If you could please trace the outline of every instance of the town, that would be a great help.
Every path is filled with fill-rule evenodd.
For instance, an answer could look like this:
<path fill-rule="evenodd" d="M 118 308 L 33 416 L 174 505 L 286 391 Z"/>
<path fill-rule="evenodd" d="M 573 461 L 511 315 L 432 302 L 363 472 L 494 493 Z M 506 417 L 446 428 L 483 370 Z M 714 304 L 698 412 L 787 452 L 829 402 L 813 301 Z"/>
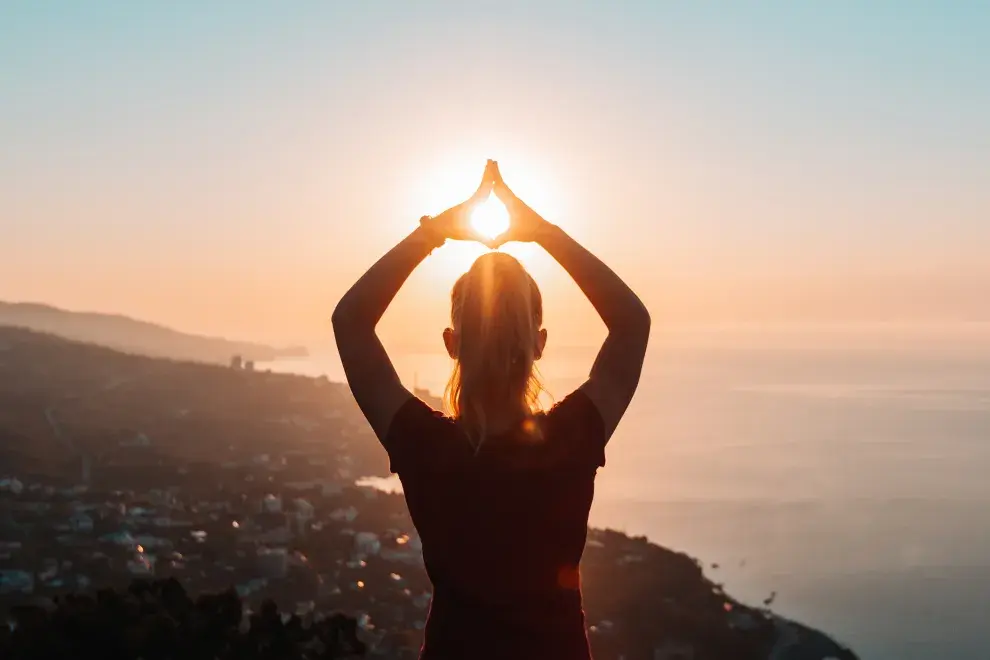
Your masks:
<path fill-rule="evenodd" d="M 152 359 L 15 328 L 0 328 L 0 610 L 52 601 L 62 594 L 125 587 L 135 579 L 176 578 L 191 595 L 235 589 L 249 610 L 270 599 L 284 612 L 312 618 L 339 612 L 354 618 L 369 657 L 416 658 L 431 596 L 419 540 L 401 496 L 357 484 L 362 478 L 388 475 L 387 459 L 344 384 L 256 370 L 236 361 L 226 366 Z M 783 642 L 806 653 L 799 658 L 855 657 L 818 632 L 736 601 L 704 576 L 701 564 L 688 556 L 611 530 L 591 530 L 582 569 L 589 634 L 596 658 L 765 658 Z M 431 404 L 440 405 L 426 392 L 416 392 Z"/>

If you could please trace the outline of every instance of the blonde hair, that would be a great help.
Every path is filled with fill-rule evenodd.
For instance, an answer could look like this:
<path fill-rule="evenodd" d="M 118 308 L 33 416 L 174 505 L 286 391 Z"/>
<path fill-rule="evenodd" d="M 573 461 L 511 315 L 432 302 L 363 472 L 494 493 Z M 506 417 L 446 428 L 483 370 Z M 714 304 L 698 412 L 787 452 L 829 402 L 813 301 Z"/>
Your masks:
<path fill-rule="evenodd" d="M 457 348 L 455 364 L 444 395 L 447 411 L 461 423 L 477 450 L 487 433 L 488 413 L 494 406 L 511 411 L 515 408 L 526 418 L 538 410 L 540 393 L 544 390 L 534 366 L 542 322 L 542 296 L 536 283 L 518 260 L 504 253 L 490 252 L 477 259 L 469 270 L 456 281 L 451 294 L 451 319 Z"/>

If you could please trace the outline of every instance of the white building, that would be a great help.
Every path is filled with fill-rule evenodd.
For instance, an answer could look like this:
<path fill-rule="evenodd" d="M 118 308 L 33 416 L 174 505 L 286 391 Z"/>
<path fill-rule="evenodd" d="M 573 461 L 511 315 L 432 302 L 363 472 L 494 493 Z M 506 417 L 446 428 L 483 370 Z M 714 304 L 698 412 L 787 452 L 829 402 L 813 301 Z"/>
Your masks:
<path fill-rule="evenodd" d="M 294 502 L 296 509 L 296 516 L 301 520 L 307 521 L 312 519 L 315 514 L 315 509 L 313 505 L 304 498 L 297 498 Z"/>
<path fill-rule="evenodd" d="M 354 538 L 354 553 L 359 556 L 378 555 L 381 550 L 381 543 L 377 535 L 371 532 L 358 532 Z"/>
<path fill-rule="evenodd" d="M 300 534 L 305 532 L 309 524 L 315 517 L 315 507 L 309 502 L 302 498 L 298 498 L 294 501 L 295 509 L 295 522 Z"/>
<path fill-rule="evenodd" d="M 262 511 L 268 513 L 280 513 L 282 510 L 282 501 L 281 497 L 269 494 L 262 499 Z"/>
<path fill-rule="evenodd" d="M 92 532 L 94 524 L 93 519 L 88 515 L 80 511 L 78 511 L 71 516 L 69 523 L 72 531 L 79 533 L 85 533 Z"/>
<path fill-rule="evenodd" d="M 356 508 L 350 505 L 349 507 L 336 509 L 330 513 L 330 519 L 337 521 L 342 521 L 353 522 L 358 516 L 358 512 Z"/>
<path fill-rule="evenodd" d="M 116 545 L 125 546 L 132 546 L 136 545 L 136 541 L 129 531 L 124 530 L 104 535 L 100 539 L 101 541 L 105 541 L 113 543 Z"/>

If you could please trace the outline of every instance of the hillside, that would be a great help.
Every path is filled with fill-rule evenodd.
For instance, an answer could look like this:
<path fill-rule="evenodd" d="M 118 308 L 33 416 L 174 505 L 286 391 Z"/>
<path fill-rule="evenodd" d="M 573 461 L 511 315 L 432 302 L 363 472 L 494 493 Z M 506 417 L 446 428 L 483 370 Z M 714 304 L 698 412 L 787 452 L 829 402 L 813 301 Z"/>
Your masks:
<path fill-rule="evenodd" d="M 269 599 L 288 612 L 342 612 L 358 619 L 361 639 L 381 657 L 415 659 L 431 588 L 422 563 L 422 545 L 401 497 L 355 486 L 359 476 L 385 476 L 388 461 L 345 385 L 318 379 L 135 356 L 15 328 L 0 328 L 0 583 L 0 612 L 30 602 L 47 602 L 68 592 L 125 587 L 134 578 L 176 578 L 189 593 L 212 593 L 233 587 L 254 611 Z M 592 529 L 581 569 L 589 633 L 596 660 L 691 658 L 695 660 L 856 660 L 856 656 L 822 633 L 734 599 L 704 573 L 702 563 L 685 554 L 614 531 Z"/>
<path fill-rule="evenodd" d="M 51 334 L 77 341 L 97 344 L 126 352 L 173 359 L 225 364 L 236 354 L 246 360 L 267 361 L 282 357 L 306 356 L 306 350 L 299 347 L 280 349 L 260 344 L 183 333 L 164 326 L 113 314 L 69 311 L 37 303 L 16 303 L 0 302 L 0 325 L 20 327 Z"/>

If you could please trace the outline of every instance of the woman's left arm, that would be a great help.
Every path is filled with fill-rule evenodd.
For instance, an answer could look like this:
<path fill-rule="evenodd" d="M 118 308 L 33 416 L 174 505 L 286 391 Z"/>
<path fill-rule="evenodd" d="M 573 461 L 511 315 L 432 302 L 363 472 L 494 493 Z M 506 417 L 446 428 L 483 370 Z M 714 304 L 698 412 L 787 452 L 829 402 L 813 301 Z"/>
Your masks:
<path fill-rule="evenodd" d="M 384 441 L 395 413 L 414 395 L 404 388 L 375 330 L 378 323 L 403 284 L 418 264 L 447 239 L 462 240 L 477 240 L 478 236 L 469 228 L 469 215 L 475 204 L 490 194 L 493 178 L 491 169 L 493 165 L 490 160 L 481 184 L 469 200 L 433 218 L 424 218 L 421 225 L 376 262 L 345 294 L 333 311 L 332 322 L 336 342 L 348 384 L 360 408 L 380 440 Z"/>

